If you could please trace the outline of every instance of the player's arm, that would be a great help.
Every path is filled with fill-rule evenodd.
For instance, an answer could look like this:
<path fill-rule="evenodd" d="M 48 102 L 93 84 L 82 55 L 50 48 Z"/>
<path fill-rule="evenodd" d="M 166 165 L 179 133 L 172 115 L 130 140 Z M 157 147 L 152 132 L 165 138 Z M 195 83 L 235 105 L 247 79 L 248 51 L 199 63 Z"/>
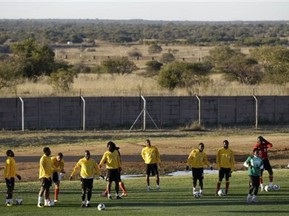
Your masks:
<path fill-rule="evenodd" d="M 81 166 L 80 162 L 81 163 L 80 161 L 78 162 L 77 163 L 74 167 L 72 173 L 70 175 L 70 181 L 72 178 L 79 169 Z"/>
<path fill-rule="evenodd" d="M 102 166 L 103 165 L 105 164 L 107 160 L 106 153 L 104 153 L 100 161 L 98 167 L 99 165 L 99 170 Z"/>

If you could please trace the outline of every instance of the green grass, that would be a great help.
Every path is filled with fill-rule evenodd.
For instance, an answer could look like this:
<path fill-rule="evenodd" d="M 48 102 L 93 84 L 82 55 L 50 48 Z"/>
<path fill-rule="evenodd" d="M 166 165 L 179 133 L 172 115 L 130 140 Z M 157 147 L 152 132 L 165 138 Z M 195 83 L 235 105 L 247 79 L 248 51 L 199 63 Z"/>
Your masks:
<path fill-rule="evenodd" d="M 259 192 L 258 200 L 258 204 L 246 204 L 246 198 L 248 187 L 248 178 L 246 172 L 234 172 L 231 179 L 230 191 L 228 197 L 218 197 L 214 196 L 217 174 L 206 174 L 204 182 L 205 188 L 203 197 L 199 199 L 193 197 L 191 188 L 192 184 L 191 175 L 177 177 L 161 176 L 161 182 L 162 192 L 153 191 L 146 192 L 145 178 L 124 179 L 124 181 L 130 195 L 120 200 L 109 200 L 99 196 L 100 193 L 105 186 L 105 181 L 101 180 L 95 180 L 94 185 L 92 201 L 92 208 L 80 208 L 80 193 L 81 193 L 79 181 L 64 181 L 61 183 L 60 202 L 54 207 L 37 208 L 36 205 L 39 186 L 39 182 L 16 182 L 16 189 L 14 197 L 21 196 L 24 200 L 23 205 L 19 206 L 5 207 L 3 202 L 0 207 L 1 215 L 19 215 L 23 216 L 28 215 L 70 215 L 132 215 L 136 216 L 143 215 L 211 215 L 217 216 L 224 215 L 270 215 L 274 214 L 279 215 L 288 215 L 289 211 L 288 198 L 289 194 L 288 177 L 288 170 L 275 170 L 275 180 L 281 187 L 281 191 L 263 192 Z M 99 212 L 96 207 L 98 203 L 103 203 L 107 206 L 105 211 Z M 5 192 L 5 185 L 1 182 L 0 189 L 4 201 Z M 267 182 L 268 177 L 266 172 L 263 178 Z M 155 180 L 152 178 L 152 187 Z M 17 192 L 20 188 L 22 190 Z"/>

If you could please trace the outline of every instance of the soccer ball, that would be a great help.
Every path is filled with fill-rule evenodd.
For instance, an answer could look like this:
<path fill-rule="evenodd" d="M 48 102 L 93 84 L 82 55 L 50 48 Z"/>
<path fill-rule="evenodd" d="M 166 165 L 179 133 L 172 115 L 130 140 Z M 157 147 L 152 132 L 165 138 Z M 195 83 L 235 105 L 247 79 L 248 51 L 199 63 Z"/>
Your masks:
<path fill-rule="evenodd" d="M 20 198 L 16 199 L 15 198 L 16 205 L 22 205 L 23 201 L 23 199 L 18 199 Z"/>
<path fill-rule="evenodd" d="M 279 191 L 280 190 L 280 186 L 276 184 L 273 185 L 273 190 L 275 191 Z"/>
<path fill-rule="evenodd" d="M 218 196 L 224 196 L 225 195 L 225 191 L 223 189 L 219 189 L 221 190 L 218 190 Z"/>
<path fill-rule="evenodd" d="M 49 200 L 51 201 L 48 201 L 48 205 L 49 207 L 53 207 L 55 205 L 53 200 Z"/>
<path fill-rule="evenodd" d="M 106 207 L 105 204 L 101 203 L 99 205 L 98 203 L 97 209 L 100 211 L 105 210 Z"/>
<path fill-rule="evenodd" d="M 268 185 L 267 184 L 264 188 L 265 191 L 268 192 L 272 189 L 272 187 Z"/>
<path fill-rule="evenodd" d="M 193 192 L 195 193 L 193 194 L 195 198 L 200 198 L 201 197 L 201 193 L 199 191 L 195 191 L 197 192 Z"/>

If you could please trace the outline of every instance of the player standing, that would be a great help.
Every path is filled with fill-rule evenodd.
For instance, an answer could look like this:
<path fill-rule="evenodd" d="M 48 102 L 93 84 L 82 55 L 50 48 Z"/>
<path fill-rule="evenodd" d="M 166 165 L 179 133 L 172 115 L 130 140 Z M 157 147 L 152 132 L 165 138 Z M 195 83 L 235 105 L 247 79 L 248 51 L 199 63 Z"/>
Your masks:
<path fill-rule="evenodd" d="M 216 195 L 217 195 L 219 190 L 220 190 L 221 183 L 223 179 L 224 177 L 226 181 L 225 190 L 225 195 L 229 194 L 228 193 L 230 183 L 229 178 L 231 177 L 231 173 L 235 168 L 235 164 L 234 153 L 229 147 L 229 142 L 228 140 L 224 140 L 223 143 L 223 147 L 219 149 L 218 150 L 217 152 L 216 163 L 219 170 L 219 179 L 217 183 L 216 191 Z"/>
<path fill-rule="evenodd" d="M 53 181 L 55 185 L 54 190 L 54 202 L 58 202 L 58 199 L 60 187 L 60 182 L 65 172 L 64 169 L 64 164 L 63 155 L 61 152 L 56 155 L 58 156 L 55 156 L 51 157 L 52 164 L 54 169 L 53 176 Z"/>
<path fill-rule="evenodd" d="M 51 155 L 51 151 L 49 147 L 44 147 L 43 150 L 44 155 L 40 158 L 39 167 L 39 178 L 41 182 L 41 187 L 38 196 L 38 202 L 37 206 L 39 207 L 43 207 L 42 202 L 42 198 L 44 194 L 44 206 L 51 206 L 55 205 L 51 201 L 49 197 L 50 190 L 51 184 L 52 186 L 52 181 L 51 177 L 53 172 L 53 168 L 50 155 Z"/>
<path fill-rule="evenodd" d="M 16 172 L 16 162 L 14 158 L 14 152 L 11 150 L 7 150 L 6 153 L 7 158 L 5 162 L 4 173 L 5 180 L 7 189 L 6 198 L 6 205 L 8 206 L 12 206 L 13 202 L 13 194 L 15 183 L 15 177 L 16 177 L 20 180 L 21 180 L 21 176 Z"/>
<path fill-rule="evenodd" d="M 160 181 L 158 169 L 158 165 L 160 165 L 160 155 L 157 147 L 151 145 L 151 141 L 148 139 L 146 140 L 145 141 L 146 147 L 143 148 L 141 154 L 142 157 L 146 165 L 146 175 L 147 191 L 150 191 L 151 189 L 150 184 L 150 180 L 149 178 L 151 173 L 153 175 L 151 176 L 156 176 L 156 186 L 157 190 L 160 190 Z"/>
<path fill-rule="evenodd" d="M 112 199 L 111 192 L 111 188 L 112 182 L 115 182 L 115 190 L 116 194 L 115 195 L 116 199 L 121 199 L 121 198 L 119 194 L 120 172 L 121 166 L 121 162 L 120 155 L 116 146 L 114 142 L 110 141 L 107 144 L 107 151 L 105 151 L 99 164 L 99 168 L 103 167 L 101 166 L 105 164 L 106 164 L 107 174 L 107 187 L 106 187 L 108 199 Z"/>
<path fill-rule="evenodd" d="M 70 176 L 70 180 L 72 180 L 73 175 L 78 171 L 80 170 L 81 183 L 82 191 L 82 197 L 81 195 L 82 200 L 81 207 L 91 207 L 90 201 L 92 196 L 93 181 L 94 179 L 95 174 L 100 174 L 99 169 L 97 164 L 94 159 L 91 158 L 90 151 L 86 150 L 85 149 L 85 153 L 84 157 L 77 162 Z M 86 197 L 86 202 L 85 200 Z"/>
<path fill-rule="evenodd" d="M 272 147 L 274 145 L 261 136 L 258 136 L 257 138 L 257 142 L 254 146 L 253 148 L 255 149 L 255 148 L 259 149 L 259 157 L 263 160 L 264 168 L 262 171 L 261 169 L 260 183 L 261 191 L 265 190 L 264 189 L 263 180 L 263 178 L 262 178 L 264 169 L 267 170 L 269 174 L 269 187 L 273 187 L 273 171 L 270 163 L 268 157 L 268 149 Z"/>
<path fill-rule="evenodd" d="M 187 161 L 187 165 L 186 169 L 189 170 L 189 166 L 190 167 L 192 171 L 193 183 L 193 194 L 197 193 L 196 192 L 197 181 L 199 181 L 199 183 L 200 191 L 199 189 L 200 194 L 203 194 L 203 186 L 204 172 L 204 168 L 203 170 L 204 165 L 210 166 L 208 161 L 206 153 L 204 151 L 204 143 L 199 143 L 199 144 L 198 148 L 193 149 L 189 155 Z"/>

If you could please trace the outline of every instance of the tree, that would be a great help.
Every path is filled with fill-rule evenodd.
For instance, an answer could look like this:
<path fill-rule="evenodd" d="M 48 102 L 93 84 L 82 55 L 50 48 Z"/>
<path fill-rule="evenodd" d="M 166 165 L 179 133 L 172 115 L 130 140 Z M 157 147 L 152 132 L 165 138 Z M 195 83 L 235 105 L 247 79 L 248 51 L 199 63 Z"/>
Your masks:
<path fill-rule="evenodd" d="M 109 59 L 102 62 L 101 65 L 104 71 L 108 73 L 114 74 L 114 73 L 123 75 L 126 74 L 132 73 L 134 71 L 138 69 L 134 62 L 129 60 L 127 57 L 116 57 L 114 58 L 109 58 Z"/>
<path fill-rule="evenodd" d="M 77 74 L 72 70 L 66 70 L 62 68 L 63 69 L 59 69 L 55 72 L 51 73 L 48 83 L 52 85 L 55 90 L 59 91 L 66 91 L 70 90 L 71 86 L 72 85 L 74 81 L 74 76 L 75 78 Z"/>
<path fill-rule="evenodd" d="M 178 62 L 174 62 L 168 64 L 161 69 L 159 73 L 158 82 L 160 86 L 172 90 L 177 87 L 181 87 L 190 88 L 194 85 L 199 85 L 204 82 L 208 81 L 207 76 L 210 72 L 211 68 L 210 64 L 206 63 L 194 63 Z"/>
<path fill-rule="evenodd" d="M 252 56 L 253 55 L 257 58 L 264 69 L 264 77 L 263 81 L 268 83 L 279 84 L 284 84 L 289 82 L 289 50 L 285 47 L 278 46 L 272 47 L 265 46 L 256 49 L 252 52 Z"/>
<path fill-rule="evenodd" d="M 148 53 L 153 54 L 161 53 L 162 51 L 162 47 L 156 44 L 153 44 L 149 46 L 148 49 Z"/>
<path fill-rule="evenodd" d="M 244 54 L 238 49 L 232 49 L 227 46 L 223 46 L 214 48 L 210 51 L 210 55 L 207 59 L 213 66 L 216 72 L 224 73 L 226 81 L 236 81 L 240 83 L 250 85 L 254 84 L 258 84 L 262 79 L 263 75 L 261 68 L 256 59 L 248 57 Z"/>
<path fill-rule="evenodd" d="M 163 65 L 163 64 L 155 60 L 150 61 L 146 62 L 146 75 L 150 76 L 154 76 L 154 75 L 158 74 L 158 73 Z"/>
<path fill-rule="evenodd" d="M 18 84 L 22 82 L 22 74 L 18 72 L 20 71 L 15 70 L 15 68 L 13 64 L 13 62 L 6 61 L 0 63 L 0 89 L 5 88 L 16 87 L 17 85 Z"/>
<path fill-rule="evenodd" d="M 163 54 L 162 55 L 160 61 L 163 63 L 169 63 L 174 61 L 175 59 L 174 55 L 171 53 L 165 53 Z"/>
<path fill-rule="evenodd" d="M 129 57 L 133 57 L 137 59 L 138 60 L 141 56 L 142 58 L 142 54 L 138 49 L 134 49 L 130 51 L 129 50 L 128 55 Z"/>
<path fill-rule="evenodd" d="M 52 49 L 45 45 L 41 46 L 33 39 L 27 39 L 27 40 L 12 45 L 12 49 L 14 56 L 13 60 L 16 66 L 22 73 L 24 77 L 31 79 L 35 79 L 42 75 L 50 75 L 54 71 L 55 67 L 54 57 L 54 53 Z"/>

